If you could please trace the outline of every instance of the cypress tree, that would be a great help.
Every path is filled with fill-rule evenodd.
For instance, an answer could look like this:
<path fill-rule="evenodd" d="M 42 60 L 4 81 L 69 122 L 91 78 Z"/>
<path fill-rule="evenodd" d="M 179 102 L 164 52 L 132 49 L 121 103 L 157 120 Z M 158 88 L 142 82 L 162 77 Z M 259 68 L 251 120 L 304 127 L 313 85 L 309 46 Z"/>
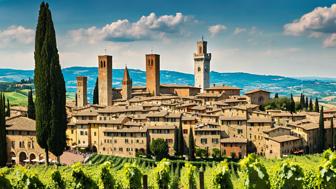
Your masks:
<path fill-rule="evenodd" d="M 93 93 L 93 104 L 99 104 L 99 100 L 98 95 L 99 97 L 98 84 L 98 77 L 97 77 Z"/>
<path fill-rule="evenodd" d="M 65 90 L 65 84 L 59 61 L 59 57 L 56 42 L 55 30 L 53 24 L 51 13 L 48 4 L 41 3 L 35 41 L 35 76 L 34 76 L 36 99 L 36 121 L 37 141 L 41 148 L 45 149 L 46 155 L 46 164 L 49 164 L 49 157 L 48 153 L 49 151 L 59 158 L 62 154 L 66 145 L 66 137 L 65 133 L 66 129 Z"/>
<path fill-rule="evenodd" d="M 75 106 L 77 107 L 78 106 L 77 93 L 75 93 Z"/>
<path fill-rule="evenodd" d="M 28 118 L 35 120 L 35 105 L 33 99 L 33 93 L 31 88 L 30 91 L 28 93 L 28 109 L 27 114 Z"/>
<path fill-rule="evenodd" d="M 318 149 L 319 153 L 322 153 L 324 149 L 325 145 L 325 134 L 324 125 L 324 121 L 323 106 L 321 108 L 319 120 L 319 129 L 318 131 L 319 135 L 318 142 L 319 140 L 318 145 Z"/>
<path fill-rule="evenodd" d="M 5 113 L 6 115 L 5 108 L 5 97 L 2 92 L 1 94 L 0 92 L 0 167 L 2 167 L 6 166 L 8 154 L 7 153 L 6 135 L 6 124 Z"/>
<path fill-rule="evenodd" d="M 302 110 L 303 108 L 305 103 L 304 100 L 304 95 L 301 93 L 300 97 L 299 108 L 297 109 Z"/>
<path fill-rule="evenodd" d="M 315 100 L 315 112 L 320 112 L 319 109 L 319 102 L 317 97 Z"/>
<path fill-rule="evenodd" d="M 335 148 L 334 149 L 335 145 L 335 141 L 334 130 L 333 117 L 331 119 L 331 124 L 330 122 L 331 126 L 330 124 L 331 130 L 331 149 L 334 150 Z"/>
<path fill-rule="evenodd" d="M 7 100 L 7 107 L 6 116 L 9 117 L 10 117 L 11 113 L 10 115 L 10 105 L 8 97 Z"/>
<path fill-rule="evenodd" d="M 296 112 L 295 107 L 295 102 L 292 94 L 291 93 L 290 106 L 290 113 L 292 114 Z"/>
<path fill-rule="evenodd" d="M 193 131 L 191 127 L 189 130 L 189 155 L 188 153 L 189 157 L 189 160 L 192 161 L 195 159 L 195 143 L 193 133 Z"/>
<path fill-rule="evenodd" d="M 182 156 L 184 153 L 184 143 L 183 130 L 182 123 L 183 113 L 182 115 L 181 113 L 179 122 L 178 135 L 178 140 L 177 149 L 178 147 L 177 154 L 178 156 Z"/>
<path fill-rule="evenodd" d="M 306 97 L 305 104 L 305 110 L 308 111 L 309 105 L 309 101 L 308 97 Z"/>
<path fill-rule="evenodd" d="M 314 107 L 312 98 L 310 98 L 309 105 L 309 111 L 312 112 L 314 111 Z"/>
<path fill-rule="evenodd" d="M 279 98 L 278 93 L 275 93 L 274 99 L 275 98 Z"/>

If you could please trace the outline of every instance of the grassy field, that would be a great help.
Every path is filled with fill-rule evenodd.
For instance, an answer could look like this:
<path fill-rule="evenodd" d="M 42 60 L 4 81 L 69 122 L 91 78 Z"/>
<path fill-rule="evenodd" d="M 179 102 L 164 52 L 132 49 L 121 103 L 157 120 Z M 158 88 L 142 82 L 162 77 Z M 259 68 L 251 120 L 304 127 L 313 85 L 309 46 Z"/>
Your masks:
<path fill-rule="evenodd" d="M 27 98 L 28 90 L 17 90 L 19 91 L 8 92 L 4 92 L 6 98 L 9 99 L 11 105 L 20 106 L 27 106 L 27 100 L 28 100 Z"/>
<path fill-rule="evenodd" d="M 99 155 L 93 155 L 82 168 L 85 174 L 98 183 L 99 178 L 100 168 L 99 168 L 101 164 L 108 161 L 112 162 L 113 166 L 113 171 L 117 173 L 121 169 L 125 163 L 133 163 L 137 165 L 140 169 L 143 174 L 150 175 L 151 171 L 156 166 L 156 162 L 154 160 L 142 158 L 125 158 L 109 156 Z M 271 179 L 272 178 L 277 177 L 276 172 L 280 167 L 281 163 L 287 161 L 298 164 L 306 171 L 312 171 L 317 172 L 319 168 L 323 161 L 322 155 L 307 155 L 303 156 L 291 156 L 286 158 L 269 160 L 269 159 L 260 158 L 261 163 L 264 164 Z M 43 165 L 31 165 L 26 167 L 30 173 L 37 175 L 40 180 L 45 184 L 50 182 L 51 175 L 55 169 L 60 171 L 63 178 L 68 185 L 72 180 L 72 170 L 71 166 L 51 166 L 47 167 Z M 244 184 L 242 180 L 234 169 L 238 163 L 230 162 L 230 169 L 231 178 L 234 188 L 244 188 Z M 180 160 L 171 160 L 171 167 L 172 173 L 177 173 L 183 166 L 185 162 Z M 195 162 L 191 163 L 199 168 L 202 165 L 205 169 L 212 167 L 217 164 L 217 162 L 207 161 L 199 161 Z M 17 176 L 17 172 L 18 168 L 11 168 L 6 171 L 6 177 L 10 180 L 15 180 Z M 176 169 L 180 169 L 177 172 Z"/>

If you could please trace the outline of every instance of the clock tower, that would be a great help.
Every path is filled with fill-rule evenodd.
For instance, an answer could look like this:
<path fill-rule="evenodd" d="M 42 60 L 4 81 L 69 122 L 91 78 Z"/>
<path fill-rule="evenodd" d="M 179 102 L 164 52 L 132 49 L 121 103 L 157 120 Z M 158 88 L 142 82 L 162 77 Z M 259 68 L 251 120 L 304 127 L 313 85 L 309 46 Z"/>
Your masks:
<path fill-rule="evenodd" d="M 194 53 L 194 79 L 195 87 L 201 88 L 201 92 L 205 91 L 203 90 L 210 87 L 210 67 L 211 53 L 208 53 L 207 50 L 207 41 L 204 41 L 202 36 L 202 40 L 197 42 L 197 46 L 196 53 Z"/>

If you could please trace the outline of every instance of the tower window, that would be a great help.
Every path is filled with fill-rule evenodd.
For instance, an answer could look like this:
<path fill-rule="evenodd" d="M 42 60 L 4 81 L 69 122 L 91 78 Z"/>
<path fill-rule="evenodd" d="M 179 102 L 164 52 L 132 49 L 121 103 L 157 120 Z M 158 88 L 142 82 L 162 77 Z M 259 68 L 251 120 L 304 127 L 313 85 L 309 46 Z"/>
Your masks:
<path fill-rule="evenodd" d="M 198 66 L 198 72 L 202 71 L 201 70 L 200 66 L 199 68 Z"/>
<path fill-rule="evenodd" d="M 200 45 L 199 50 L 200 55 L 202 52 L 202 47 Z"/>

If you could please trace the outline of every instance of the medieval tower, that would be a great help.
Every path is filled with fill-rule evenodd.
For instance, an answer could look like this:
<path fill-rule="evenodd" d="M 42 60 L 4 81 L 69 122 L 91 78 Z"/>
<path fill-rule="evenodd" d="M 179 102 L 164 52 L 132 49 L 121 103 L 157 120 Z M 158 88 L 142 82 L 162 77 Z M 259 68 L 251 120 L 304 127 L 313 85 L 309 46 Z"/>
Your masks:
<path fill-rule="evenodd" d="M 122 98 L 125 100 L 127 100 L 131 98 L 132 96 L 132 80 L 129 75 L 129 73 L 126 65 L 124 72 L 124 74 L 122 84 L 122 89 L 121 94 L 122 92 Z"/>
<path fill-rule="evenodd" d="M 99 93 L 98 97 L 99 101 L 99 105 L 108 106 L 112 105 L 112 56 L 106 55 L 101 55 L 103 56 L 98 56 L 98 89 Z"/>
<path fill-rule="evenodd" d="M 194 53 L 194 69 L 195 87 L 201 88 L 201 92 L 205 91 L 204 90 L 204 89 L 209 88 L 210 82 L 209 74 L 210 72 L 210 67 L 211 53 L 207 53 L 207 41 L 204 41 L 202 36 L 202 40 L 197 42 L 197 46 L 196 53 Z"/>
<path fill-rule="evenodd" d="M 146 57 L 146 86 L 148 93 L 149 91 L 151 95 L 156 96 L 160 95 L 160 55 L 156 54 L 147 54 Z"/>
<path fill-rule="evenodd" d="M 87 105 L 87 77 L 83 76 L 78 76 L 77 79 L 77 90 L 76 94 L 78 95 L 76 95 L 77 101 L 77 107 L 83 107 Z"/>

